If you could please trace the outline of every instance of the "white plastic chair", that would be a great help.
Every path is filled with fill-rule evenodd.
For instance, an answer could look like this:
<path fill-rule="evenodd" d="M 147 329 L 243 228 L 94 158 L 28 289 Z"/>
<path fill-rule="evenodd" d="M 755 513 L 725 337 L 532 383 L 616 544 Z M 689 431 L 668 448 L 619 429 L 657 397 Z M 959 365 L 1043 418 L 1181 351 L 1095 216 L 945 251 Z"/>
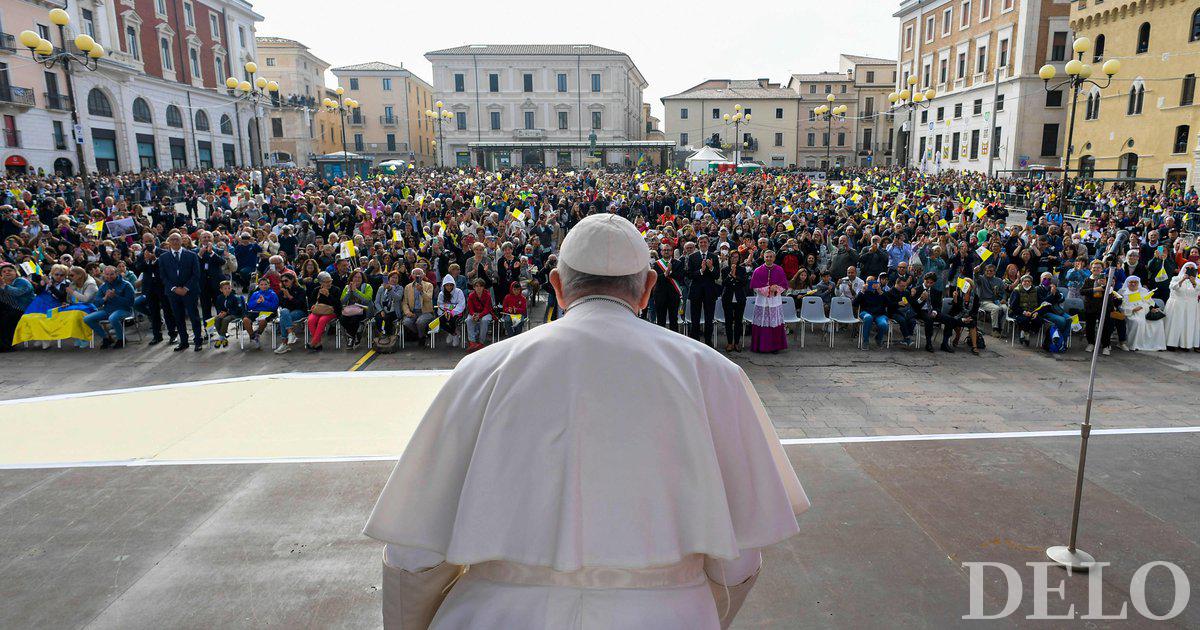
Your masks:
<path fill-rule="evenodd" d="M 782 321 L 785 326 L 789 325 L 800 324 L 801 332 L 803 336 L 803 325 L 802 321 L 796 312 L 795 301 L 789 296 L 785 296 L 782 303 Z"/>
<path fill-rule="evenodd" d="M 849 297 L 833 297 L 831 301 L 829 319 L 835 324 L 842 324 L 851 327 L 851 331 L 855 333 L 857 339 L 861 342 L 861 336 L 860 332 L 855 332 L 853 327 L 857 326 L 861 329 L 862 321 L 854 315 L 852 301 Z"/>
<path fill-rule="evenodd" d="M 828 342 L 830 347 L 833 348 L 833 333 L 834 321 L 825 315 L 823 301 L 820 297 L 810 296 L 802 298 L 801 311 L 799 319 L 803 322 L 801 326 L 801 345 L 803 349 L 805 342 L 805 329 L 803 324 L 814 325 L 821 325 L 825 327 L 829 337 Z M 787 309 L 785 305 L 785 317 Z"/>

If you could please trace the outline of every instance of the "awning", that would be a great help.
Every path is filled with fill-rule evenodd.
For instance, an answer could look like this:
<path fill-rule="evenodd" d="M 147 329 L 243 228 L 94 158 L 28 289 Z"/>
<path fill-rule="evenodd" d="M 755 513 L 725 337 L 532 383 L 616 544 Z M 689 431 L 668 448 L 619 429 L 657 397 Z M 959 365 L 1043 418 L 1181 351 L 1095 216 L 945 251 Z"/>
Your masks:
<path fill-rule="evenodd" d="M 27 167 L 28 163 L 25 158 L 18 155 L 12 155 L 6 159 L 4 163 L 6 167 Z"/>

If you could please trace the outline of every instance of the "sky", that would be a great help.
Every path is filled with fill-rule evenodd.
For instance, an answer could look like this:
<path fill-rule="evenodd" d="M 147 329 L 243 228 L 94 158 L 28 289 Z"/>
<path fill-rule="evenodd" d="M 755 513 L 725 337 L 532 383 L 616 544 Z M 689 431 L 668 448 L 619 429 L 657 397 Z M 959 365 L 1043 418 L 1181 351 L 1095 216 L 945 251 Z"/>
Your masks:
<path fill-rule="evenodd" d="M 286 37 L 300 42 L 333 67 L 377 60 L 403 66 L 429 82 L 432 74 L 425 52 L 472 43 L 594 44 L 627 53 L 650 84 L 643 95 L 655 116 L 662 117 L 661 97 L 677 93 L 710 78 L 741 79 L 767 78 L 785 84 L 790 74 L 836 71 L 839 53 L 895 58 L 899 24 L 892 14 L 899 5 L 899 0 L 839 0 L 830 3 L 811 0 L 778 0 L 774 2 L 736 2 L 640 0 L 604 0 L 593 2 L 533 0 L 428 2 L 364 0 L 321 1 L 311 0 L 251 0 L 255 10 L 266 17 L 258 26 L 258 35 Z M 331 87 L 335 81 L 330 73 L 326 80 Z"/>

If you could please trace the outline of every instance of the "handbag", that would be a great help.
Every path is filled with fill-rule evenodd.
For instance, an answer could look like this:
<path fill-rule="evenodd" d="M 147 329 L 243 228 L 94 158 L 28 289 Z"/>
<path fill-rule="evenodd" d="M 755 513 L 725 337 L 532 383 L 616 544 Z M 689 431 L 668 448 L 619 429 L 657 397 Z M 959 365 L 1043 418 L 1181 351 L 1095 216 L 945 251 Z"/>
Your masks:
<path fill-rule="evenodd" d="M 1164 319 L 1166 316 L 1164 312 L 1160 309 L 1156 307 L 1152 307 L 1146 316 L 1146 321 L 1158 321 Z"/>
<path fill-rule="evenodd" d="M 342 308 L 342 314 L 346 316 L 355 316 L 362 315 L 365 311 L 364 307 L 360 305 L 356 304 L 350 304 L 352 305 L 347 305 Z"/>
<path fill-rule="evenodd" d="M 316 303 L 310 310 L 311 314 L 321 316 L 333 315 L 334 311 L 333 306 L 322 303 Z"/>

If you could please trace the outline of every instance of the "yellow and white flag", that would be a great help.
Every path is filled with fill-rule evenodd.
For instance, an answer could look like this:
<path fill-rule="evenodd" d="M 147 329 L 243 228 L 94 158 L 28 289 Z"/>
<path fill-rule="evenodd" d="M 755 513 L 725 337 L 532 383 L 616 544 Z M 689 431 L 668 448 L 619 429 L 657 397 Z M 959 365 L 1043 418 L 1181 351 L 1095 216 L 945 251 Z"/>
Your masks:
<path fill-rule="evenodd" d="M 436 333 L 440 331 L 440 317 L 432 320 L 428 326 L 428 330 L 432 333 Z"/>
<path fill-rule="evenodd" d="M 356 249 L 353 241 L 344 241 L 341 246 L 343 257 L 350 258 L 355 258 L 357 255 Z"/>

